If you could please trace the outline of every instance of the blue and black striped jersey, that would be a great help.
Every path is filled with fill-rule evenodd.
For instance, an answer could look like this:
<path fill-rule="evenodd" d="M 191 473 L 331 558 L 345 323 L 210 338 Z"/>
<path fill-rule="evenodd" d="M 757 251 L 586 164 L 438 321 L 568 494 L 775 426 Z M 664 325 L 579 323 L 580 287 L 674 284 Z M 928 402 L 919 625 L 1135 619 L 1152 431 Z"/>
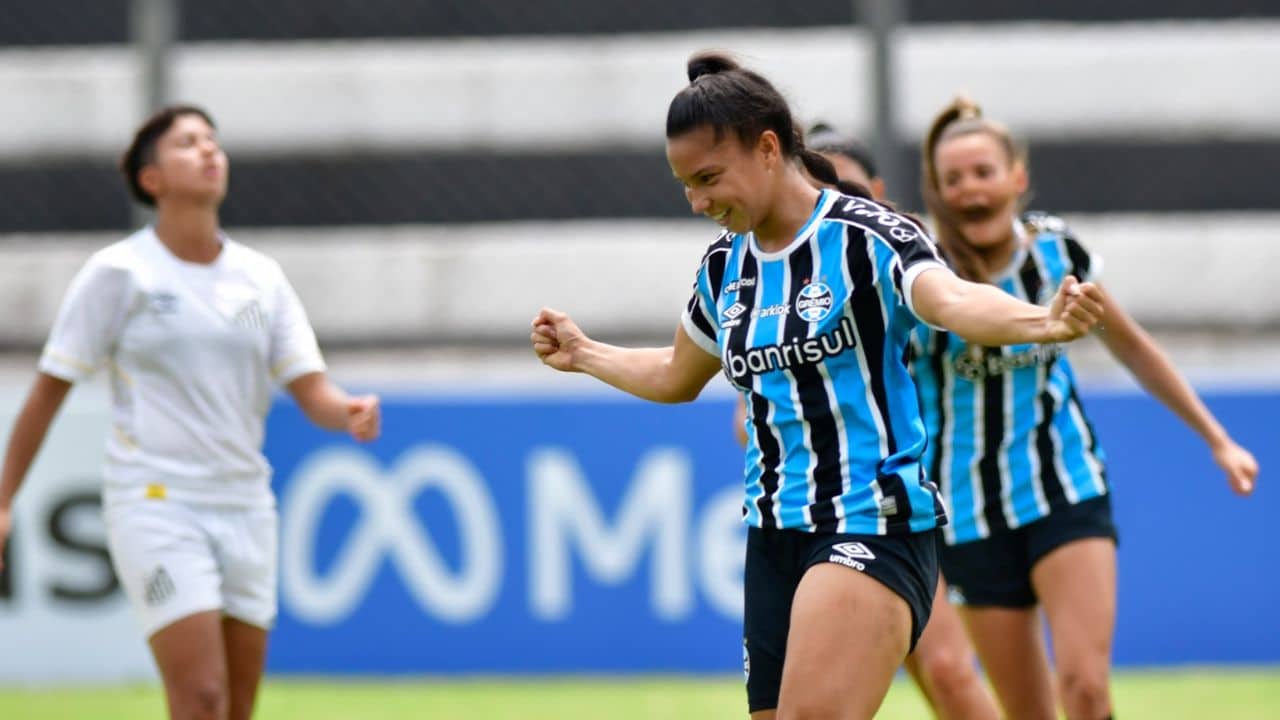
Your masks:
<path fill-rule="evenodd" d="M 706 351 L 720 357 L 727 379 L 747 396 L 747 431 L 745 520 L 749 525 L 821 532 L 892 534 L 925 531 L 947 522 L 937 489 L 925 476 L 922 460 L 926 441 L 916 390 L 907 368 L 907 349 L 912 331 L 920 324 L 910 304 L 912 282 L 925 270 L 943 266 L 931 241 L 915 222 L 871 201 L 824 190 L 812 216 L 791 244 L 774 254 L 761 251 L 753 236 L 724 232 L 705 254 L 683 322 L 687 334 Z"/>
<path fill-rule="evenodd" d="M 973 541 L 1043 518 L 1055 509 L 1108 493 L 1104 465 L 1105 457 L 1079 400 L 1073 371 L 1061 347 L 1033 345 L 983 347 L 970 345 L 952 333 L 921 327 L 912 342 L 916 355 L 912 367 L 921 395 L 930 442 L 926 457 L 929 476 L 941 487 L 951 521 L 943 533 L 949 545 Z M 1100 261 L 1085 250 L 1057 217 L 1032 212 L 1017 225 L 1022 245 L 1008 267 L 991 282 L 1022 301 L 1049 304 L 1064 277 L 1072 274 L 1083 282 L 1099 277 Z"/>

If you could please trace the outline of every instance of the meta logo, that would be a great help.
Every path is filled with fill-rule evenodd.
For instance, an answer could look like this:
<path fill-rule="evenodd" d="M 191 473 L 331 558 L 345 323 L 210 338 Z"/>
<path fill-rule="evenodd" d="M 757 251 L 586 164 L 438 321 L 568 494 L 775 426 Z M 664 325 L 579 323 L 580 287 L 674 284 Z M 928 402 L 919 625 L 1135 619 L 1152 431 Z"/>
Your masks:
<path fill-rule="evenodd" d="M 524 506 L 501 508 L 491 491 L 495 478 L 486 478 L 466 454 L 445 444 L 420 444 L 388 463 L 361 450 L 334 446 L 312 452 L 295 468 L 281 497 L 281 600 L 295 619 L 320 628 L 340 625 L 362 610 L 376 615 L 386 591 L 377 585 L 384 568 L 392 570 L 400 588 L 432 619 L 458 627 L 485 622 L 504 598 L 520 592 L 529 617 L 540 624 L 572 620 L 576 603 L 599 586 L 622 585 L 636 576 L 646 576 L 649 609 L 659 622 L 687 621 L 704 603 L 722 618 L 737 620 L 742 614 L 742 559 L 745 541 L 741 486 L 729 485 L 695 507 L 694 465 L 687 450 L 659 445 L 645 451 L 631 470 L 627 491 L 619 503 L 602 504 L 591 481 L 576 454 L 558 446 L 535 446 L 524 459 Z M 438 496 L 448 505 L 459 548 L 456 560 L 449 557 L 417 515 L 414 505 L 425 492 Z M 354 524 L 337 540 L 322 539 L 322 523 L 339 497 L 357 508 Z M 318 565 L 316 548 L 324 541 L 338 544 L 332 562 Z"/>

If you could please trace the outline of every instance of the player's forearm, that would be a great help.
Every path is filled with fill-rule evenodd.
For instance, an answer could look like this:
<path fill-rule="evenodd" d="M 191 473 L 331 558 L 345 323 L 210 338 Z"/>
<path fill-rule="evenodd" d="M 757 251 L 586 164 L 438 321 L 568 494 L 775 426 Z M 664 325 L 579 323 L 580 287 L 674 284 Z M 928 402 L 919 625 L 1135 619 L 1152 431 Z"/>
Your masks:
<path fill-rule="evenodd" d="M 931 305 L 933 317 L 925 317 L 929 323 L 948 329 L 971 343 L 993 347 L 998 346 L 1047 342 L 1051 340 L 1048 331 L 1048 313 L 1046 309 L 1019 300 L 993 286 L 959 281 Z"/>
<path fill-rule="evenodd" d="M 43 375 L 39 375 L 14 423 L 9 439 L 0 476 L 0 508 L 10 507 L 40 448 L 71 384 Z"/>
<path fill-rule="evenodd" d="M 575 369 L 590 375 L 618 389 L 644 399 L 666 403 L 688 402 L 696 398 L 701 387 L 687 386 L 679 381 L 672 362 L 674 354 L 673 347 L 657 348 L 624 348 L 594 341 L 588 341 L 574 351 L 574 363 Z"/>
<path fill-rule="evenodd" d="M 1131 327 L 1120 328 L 1110 325 L 1102 337 L 1112 353 L 1149 393 L 1177 415 L 1213 448 L 1229 440 L 1229 435 L 1204 404 L 1198 395 L 1168 356 L 1148 334 L 1133 322 Z"/>
<path fill-rule="evenodd" d="M 313 424 L 324 429 L 338 431 L 347 429 L 349 396 L 323 373 L 310 373 L 290 383 L 290 390 L 304 414 Z"/>

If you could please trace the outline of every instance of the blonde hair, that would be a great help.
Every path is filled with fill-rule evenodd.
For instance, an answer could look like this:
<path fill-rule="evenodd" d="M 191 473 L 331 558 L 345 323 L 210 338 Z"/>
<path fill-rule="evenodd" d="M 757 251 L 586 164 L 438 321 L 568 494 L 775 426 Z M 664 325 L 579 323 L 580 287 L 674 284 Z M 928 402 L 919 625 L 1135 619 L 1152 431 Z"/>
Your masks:
<path fill-rule="evenodd" d="M 941 250 L 961 277 L 976 282 L 988 282 L 991 272 L 982 258 L 965 239 L 955 215 L 942 201 L 935 157 L 936 150 L 945 141 L 959 137 L 975 134 L 984 134 L 996 140 L 1005 153 L 1010 163 L 1021 163 L 1026 167 L 1027 155 L 1025 147 L 1016 141 L 1004 125 L 984 117 L 980 105 L 967 97 L 957 97 L 935 117 L 926 135 L 922 150 L 922 193 L 928 210 L 936 225 L 936 239 Z"/>

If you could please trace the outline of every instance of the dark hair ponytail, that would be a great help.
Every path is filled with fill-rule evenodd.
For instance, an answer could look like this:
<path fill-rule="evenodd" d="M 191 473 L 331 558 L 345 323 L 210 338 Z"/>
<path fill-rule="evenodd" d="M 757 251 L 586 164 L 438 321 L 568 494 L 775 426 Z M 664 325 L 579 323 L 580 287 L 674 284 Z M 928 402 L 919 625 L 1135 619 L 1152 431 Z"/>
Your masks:
<path fill-rule="evenodd" d="M 670 139 L 703 126 L 711 127 L 718 141 L 726 131 L 733 132 L 744 146 L 751 146 L 766 130 L 777 134 L 782 154 L 789 158 L 797 156 L 797 136 L 789 107 L 786 101 L 773 85 L 761 75 L 743 67 L 727 54 L 717 51 L 703 51 L 689 58 L 687 69 L 690 84 L 678 92 L 669 105 L 666 126 L 666 137 Z"/>
<path fill-rule="evenodd" d="M 728 55 L 714 51 L 703 51 L 692 56 L 687 63 L 687 73 L 690 84 L 696 81 L 701 77 L 741 69 L 740 65 Z"/>

